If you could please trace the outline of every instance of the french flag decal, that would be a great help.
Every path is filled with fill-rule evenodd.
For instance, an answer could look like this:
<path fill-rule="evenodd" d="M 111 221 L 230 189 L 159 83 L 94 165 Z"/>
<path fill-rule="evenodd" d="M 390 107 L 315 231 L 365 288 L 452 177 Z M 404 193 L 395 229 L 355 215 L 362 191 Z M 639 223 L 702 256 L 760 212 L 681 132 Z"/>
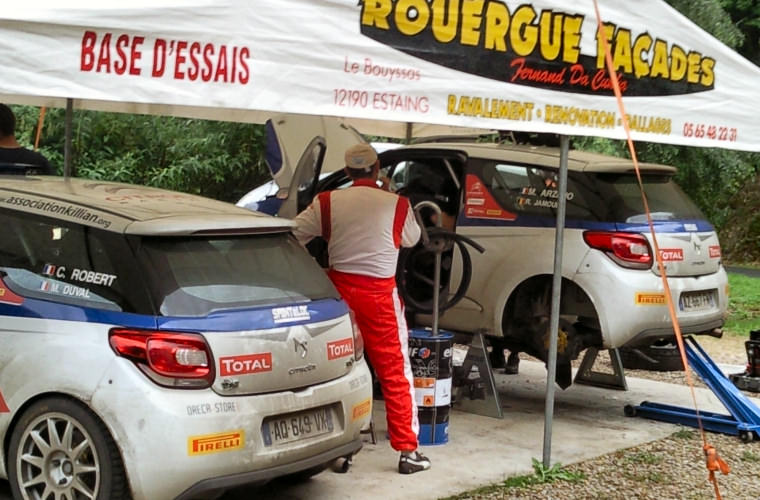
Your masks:
<path fill-rule="evenodd" d="M 43 269 L 42 274 L 49 276 L 53 276 L 55 272 L 56 268 L 55 266 L 50 264 L 46 264 Z"/>

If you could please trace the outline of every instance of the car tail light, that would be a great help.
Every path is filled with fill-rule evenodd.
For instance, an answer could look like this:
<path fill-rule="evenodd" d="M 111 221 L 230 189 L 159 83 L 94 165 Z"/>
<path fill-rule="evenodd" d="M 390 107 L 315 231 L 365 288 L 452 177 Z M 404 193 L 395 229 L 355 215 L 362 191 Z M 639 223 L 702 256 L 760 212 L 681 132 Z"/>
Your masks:
<path fill-rule="evenodd" d="M 583 234 L 584 240 L 590 247 L 604 252 L 614 261 L 619 265 L 623 267 L 635 269 L 649 269 L 653 263 L 652 254 L 648 240 L 643 235 L 636 233 L 628 233 L 597 231 L 588 231 Z"/>
<path fill-rule="evenodd" d="M 351 322 L 353 334 L 354 354 L 354 358 L 357 362 L 363 358 L 364 346 L 363 338 L 355 318 L 353 311 L 349 310 L 349 314 Z"/>
<path fill-rule="evenodd" d="M 119 328 L 112 328 L 109 333 L 109 342 L 116 354 L 131 360 L 150 378 L 157 384 L 168 387 L 194 389 L 207 388 L 212 384 L 215 376 L 213 363 L 209 348 L 204 338 L 200 334 Z"/>

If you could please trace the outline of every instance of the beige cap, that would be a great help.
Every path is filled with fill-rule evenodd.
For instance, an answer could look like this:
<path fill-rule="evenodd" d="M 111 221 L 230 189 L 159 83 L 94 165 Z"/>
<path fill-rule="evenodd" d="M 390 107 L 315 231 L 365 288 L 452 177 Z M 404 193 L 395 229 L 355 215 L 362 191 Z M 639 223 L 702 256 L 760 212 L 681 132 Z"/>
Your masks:
<path fill-rule="evenodd" d="M 378 159 L 377 154 L 372 146 L 368 144 L 357 144 L 347 149 L 345 153 L 345 163 L 348 168 L 357 169 L 361 169 L 368 172 Z"/>

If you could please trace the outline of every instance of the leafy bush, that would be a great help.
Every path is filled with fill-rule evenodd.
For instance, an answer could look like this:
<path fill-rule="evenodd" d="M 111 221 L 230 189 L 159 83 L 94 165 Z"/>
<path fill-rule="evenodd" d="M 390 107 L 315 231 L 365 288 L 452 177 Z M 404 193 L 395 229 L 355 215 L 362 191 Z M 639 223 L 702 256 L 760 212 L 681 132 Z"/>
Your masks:
<path fill-rule="evenodd" d="M 264 127 L 260 125 L 209 121 L 158 116 L 75 111 L 73 120 L 72 163 L 74 176 L 139 184 L 176 190 L 234 202 L 253 187 L 269 179 L 262 155 Z M 64 129 L 64 109 L 51 109 L 46 112 L 39 150 L 63 173 Z M 33 145 L 39 114 L 38 107 L 13 107 L 17 117 L 17 136 L 20 142 L 28 146 Z"/>

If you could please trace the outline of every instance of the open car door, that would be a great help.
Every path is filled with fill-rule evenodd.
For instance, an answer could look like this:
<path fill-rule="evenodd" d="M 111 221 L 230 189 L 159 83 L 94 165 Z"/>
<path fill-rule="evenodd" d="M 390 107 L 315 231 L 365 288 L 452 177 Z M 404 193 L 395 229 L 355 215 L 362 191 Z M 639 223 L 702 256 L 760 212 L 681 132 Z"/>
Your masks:
<path fill-rule="evenodd" d="M 267 121 L 266 126 L 266 142 L 265 161 L 272 177 L 277 186 L 275 197 L 276 207 L 268 212 L 284 217 L 293 218 L 310 203 L 316 192 L 316 184 L 320 177 L 344 167 L 344 151 L 352 145 L 367 142 L 356 130 L 328 117 L 301 115 L 280 115 Z M 300 158 L 293 158 L 295 152 L 301 153 Z"/>

